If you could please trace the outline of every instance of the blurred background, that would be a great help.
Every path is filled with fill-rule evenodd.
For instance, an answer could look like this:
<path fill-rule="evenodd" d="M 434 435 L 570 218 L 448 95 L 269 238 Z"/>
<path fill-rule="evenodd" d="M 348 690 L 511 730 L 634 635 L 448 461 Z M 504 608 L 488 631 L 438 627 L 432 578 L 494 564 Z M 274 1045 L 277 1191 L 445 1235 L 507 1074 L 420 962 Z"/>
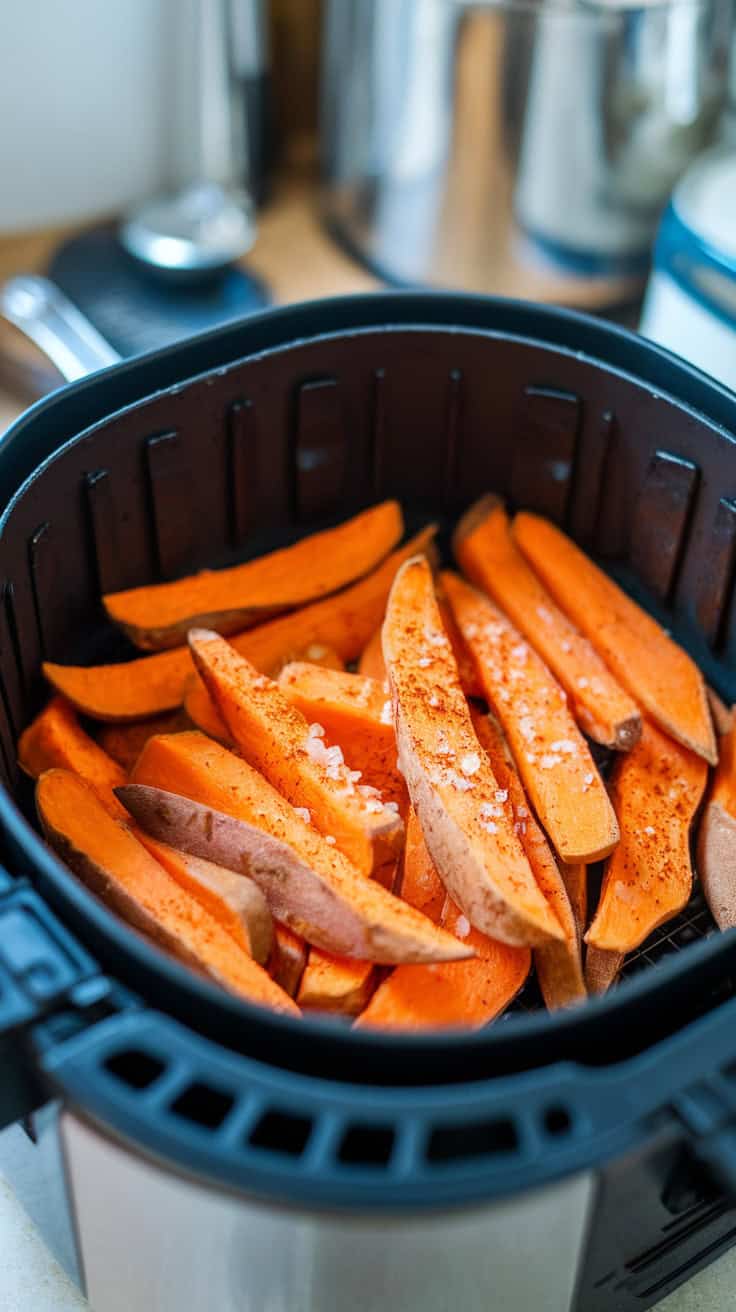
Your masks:
<path fill-rule="evenodd" d="M 438 286 L 560 303 L 613 317 L 671 346 L 736 387 L 736 0 L 205 0 L 53 0 L 5 0 L 0 64 L 0 429 L 27 400 L 67 378 L 277 302 L 394 286 Z"/>

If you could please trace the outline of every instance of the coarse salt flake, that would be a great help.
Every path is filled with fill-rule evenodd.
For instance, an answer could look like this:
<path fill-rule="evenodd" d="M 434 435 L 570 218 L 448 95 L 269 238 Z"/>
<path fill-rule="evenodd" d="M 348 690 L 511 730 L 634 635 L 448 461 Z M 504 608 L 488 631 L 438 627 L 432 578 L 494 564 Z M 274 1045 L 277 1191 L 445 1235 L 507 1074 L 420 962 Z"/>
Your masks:
<path fill-rule="evenodd" d="M 528 653 L 527 645 L 523 642 L 515 645 L 511 650 L 511 659 L 518 662 L 525 661 Z"/>
<path fill-rule="evenodd" d="M 392 724 L 392 708 L 391 701 L 387 700 L 383 704 L 380 717 L 381 724 L 388 725 Z"/>
<path fill-rule="evenodd" d="M 552 622 L 553 616 L 549 609 L 545 606 L 539 605 L 536 609 L 538 617 L 545 623 L 548 624 Z"/>
<path fill-rule="evenodd" d="M 541 768 L 546 770 L 553 768 L 562 761 L 562 757 L 556 753 L 546 753 L 541 756 L 540 763 Z"/>
<path fill-rule="evenodd" d="M 325 835 L 325 841 L 328 845 L 332 846 L 336 845 L 336 840 L 334 836 L 330 835 Z"/>
<path fill-rule="evenodd" d="M 583 782 L 583 792 L 587 791 L 592 784 L 594 780 L 594 776 L 592 772 L 588 772 L 584 775 Z"/>
<path fill-rule="evenodd" d="M 327 760 L 329 765 L 338 766 L 344 764 L 344 759 L 342 750 L 339 745 L 333 745 L 328 748 L 326 754 Z"/>
<path fill-rule="evenodd" d="M 365 802 L 365 807 L 368 812 L 376 814 L 379 813 L 384 809 L 381 800 L 369 798 Z"/>
<path fill-rule="evenodd" d="M 568 653 L 572 650 L 572 645 L 570 641 L 566 639 L 561 641 L 560 645 L 563 652 Z"/>
<path fill-rule="evenodd" d="M 439 705 L 439 700 L 436 694 L 432 693 L 428 699 L 428 704 L 432 709 L 436 709 Z"/>
<path fill-rule="evenodd" d="M 307 824 L 311 824 L 311 814 L 308 808 L 301 807 L 294 807 L 295 814 L 297 815 Z"/>
<path fill-rule="evenodd" d="M 325 729 L 320 723 L 313 723 L 309 725 L 308 733 L 310 738 L 323 738 L 325 735 Z"/>
<path fill-rule="evenodd" d="M 519 731 L 521 735 L 527 742 L 531 742 L 536 737 L 536 732 L 534 722 L 532 717 L 528 715 L 522 715 L 519 720 Z"/>
<path fill-rule="evenodd" d="M 479 770 L 481 762 L 478 753 L 474 752 L 470 752 L 463 755 L 460 759 L 460 768 L 463 774 L 467 776 L 471 776 Z"/>
<path fill-rule="evenodd" d="M 587 689 L 589 685 L 589 681 L 586 677 L 582 676 L 577 679 L 577 686 L 582 690 Z"/>
<path fill-rule="evenodd" d="M 357 790 L 360 796 L 365 797 L 380 797 L 380 790 L 371 785 L 363 784 L 358 786 Z"/>
<path fill-rule="evenodd" d="M 481 828 L 490 834 L 496 834 L 498 831 L 498 827 L 495 821 L 491 820 L 482 820 L 479 822 Z"/>
<path fill-rule="evenodd" d="M 470 790 L 474 786 L 470 779 L 464 777 L 458 774 L 454 771 L 450 771 L 448 775 L 448 780 L 455 789 L 462 792 Z"/>
<path fill-rule="evenodd" d="M 470 934 L 470 921 L 463 915 L 458 917 L 455 927 L 455 933 L 458 938 L 464 939 Z"/>
<path fill-rule="evenodd" d="M 549 745 L 552 752 L 560 752 L 569 755 L 575 754 L 577 747 L 574 741 L 567 739 L 559 739 Z"/>
<path fill-rule="evenodd" d="M 429 667 L 432 663 L 431 657 L 421 657 L 417 663 L 419 667 L 423 669 Z"/>
<path fill-rule="evenodd" d="M 508 799 L 508 789 L 498 789 L 495 793 L 495 798 L 497 803 L 505 803 Z"/>
<path fill-rule="evenodd" d="M 656 831 L 653 826 L 649 825 L 644 828 L 645 835 L 654 836 Z"/>

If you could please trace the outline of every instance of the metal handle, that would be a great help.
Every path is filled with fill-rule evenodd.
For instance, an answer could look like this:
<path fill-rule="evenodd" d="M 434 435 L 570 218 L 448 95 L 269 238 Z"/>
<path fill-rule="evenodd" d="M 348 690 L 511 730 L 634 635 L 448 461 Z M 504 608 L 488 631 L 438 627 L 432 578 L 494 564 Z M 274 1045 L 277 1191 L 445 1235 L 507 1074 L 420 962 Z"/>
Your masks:
<path fill-rule="evenodd" d="M 67 381 L 74 381 L 91 373 L 119 362 L 122 358 L 85 317 L 49 279 L 35 275 L 19 275 L 0 285 L 0 314 L 37 345 Z"/>

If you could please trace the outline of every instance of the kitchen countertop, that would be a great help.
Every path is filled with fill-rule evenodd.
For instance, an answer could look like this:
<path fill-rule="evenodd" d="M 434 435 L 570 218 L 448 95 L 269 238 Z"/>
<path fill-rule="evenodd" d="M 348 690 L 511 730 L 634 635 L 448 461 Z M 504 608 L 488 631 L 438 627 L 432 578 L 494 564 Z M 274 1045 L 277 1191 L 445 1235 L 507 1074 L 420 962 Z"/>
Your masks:
<path fill-rule="evenodd" d="M 346 255 L 323 233 L 306 183 L 293 181 L 282 184 L 273 204 L 261 216 L 257 243 L 247 259 L 248 268 L 267 282 L 276 303 L 372 290 L 379 286 L 375 278 Z M 0 1139 L 0 1312 L 79 1312 L 88 1306 L 44 1243 L 3 1173 L 3 1144 Z M 736 1304 L 736 1247 L 657 1305 L 661 1312 L 731 1312 Z M 66 233 L 60 231 L 0 239 L 0 279 L 14 272 L 42 271 L 53 249 Z M 0 388 L 0 435 L 24 407 L 24 399 Z"/>

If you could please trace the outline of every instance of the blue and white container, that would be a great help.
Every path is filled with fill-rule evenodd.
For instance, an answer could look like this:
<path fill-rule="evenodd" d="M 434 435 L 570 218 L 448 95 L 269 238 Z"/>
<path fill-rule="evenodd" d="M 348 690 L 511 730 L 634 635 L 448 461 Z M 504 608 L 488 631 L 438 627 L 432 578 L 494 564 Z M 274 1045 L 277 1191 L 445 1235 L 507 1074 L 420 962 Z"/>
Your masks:
<path fill-rule="evenodd" d="M 655 248 L 654 265 L 643 308 L 640 331 L 646 336 L 676 352 L 736 391 L 736 146 L 729 145 L 705 153 L 688 170 L 677 186 L 664 216 Z"/>

